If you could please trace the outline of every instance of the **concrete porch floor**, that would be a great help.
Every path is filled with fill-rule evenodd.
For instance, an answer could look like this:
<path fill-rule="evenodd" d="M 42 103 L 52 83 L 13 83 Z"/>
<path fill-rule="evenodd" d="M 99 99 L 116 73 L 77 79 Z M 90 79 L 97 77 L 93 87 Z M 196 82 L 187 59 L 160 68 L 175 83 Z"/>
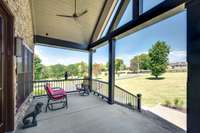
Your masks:
<path fill-rule="evenodd" d="M 144 112 L 142 113 L 128 109 L 119 105 L 114 104 L 113 106 L 108 104 L 100 98 L 92 95 L 88 96 L 80 96 L 77 94 L 72 94 L 68 96 L 68 101 L 69 107 L 66 111 L 66 108 L 55 111 L 48 111 L 47 113 L 43 112 L 38 116 L 38 123 L 37 127 L 26 129 L 17 129 L 15 133 L 176 133 L 180 133 L 184 132 L 184 131 L 166 122 L 151 116 Z M 47 100 L 45 96 L 42 98 L 35 98 L 32 103 L 30 107 L 28 113 L 37 102 L 43 102 L 45 105 Z"/>

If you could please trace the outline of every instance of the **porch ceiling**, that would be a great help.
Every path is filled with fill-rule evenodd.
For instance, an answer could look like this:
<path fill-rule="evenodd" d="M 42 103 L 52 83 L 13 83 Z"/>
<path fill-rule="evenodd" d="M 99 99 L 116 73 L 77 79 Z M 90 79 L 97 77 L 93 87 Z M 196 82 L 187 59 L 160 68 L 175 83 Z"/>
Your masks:
<path fill-rule="evenodd" d="M 96 28 L 96 24 L 101 13 L 101 11 L 104 6 L 104 4 L 105 0 L 77 0 L 77 12 L 82 12 L 85 10 L 89 11 L 84 15 L 80 17 L 75 21 L 74 19 L 70 18 L 64 18 L 56 16 L 58 14 L 68 15 L 72 15 L 74 12 L 74 0 L 32 0 L 32 10 L 34 26 L 34 34 L 38 36 L 43 36 L 45 37 L 57 39 L 70 42 L 74 42 L 74 44 L 80 44 L 87 45 L 89 42 L 91 38 L 94 29 L 103 27 L 103 23 L 97 27 Z M 105 17 L 101 18 L 106 20 L 105 14 L 107 17 L 108 15 L 112 9 L 114 3 L 116 3 L 116 0 L 109 0 L 109 5 L 108 2 L 106 4 L 110 6 L 110 8 L 107 7 L 104 11 L 104 16 Z M 48 33 L 48 36 L 45 34 Z"/>

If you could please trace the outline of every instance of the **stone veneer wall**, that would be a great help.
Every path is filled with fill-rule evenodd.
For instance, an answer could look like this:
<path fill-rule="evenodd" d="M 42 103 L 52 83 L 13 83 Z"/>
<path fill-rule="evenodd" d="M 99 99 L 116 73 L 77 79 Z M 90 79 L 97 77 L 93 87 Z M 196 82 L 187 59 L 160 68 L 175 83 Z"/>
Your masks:
<path fill-rule="evenodd" d="M 7 5 L 13 14 L 14 16 L 14 35 L 18 37 L 21 37 L 25 43 L 26 44 L 30 47 L 29 48 L 33 49 L 33 25 L 31 9 L 31 0 L 3 0 Z M 29 103 L 30 103 L 32 99 L 32 95 L 31 94 L 21 106 L 18 112 L 18 113 L 15 114 L 15 127 L 17 127 L 20 123 L 25 114 L 26 110 L 28 109 Z M 15 88 L 15 96 L 16 94 L 16 79 L 17 78 L 14 78 Z M 14 67 L 15 69 L 16 67 L 16 61 L 15 62 Z M 14 60 L 16 60 L 16 56 L 15 58 L 14 56 Z M 16 77 L 16 75 L 14 76 Z"/>
<path fill-rule="evenodd" d="M 15 36 L 17 36 L 23 38 L 25 43 L 31 48 L 33 47 L 33 27 L 31 9 L 31 0 L 4 0 L 5 2 L 8 6 L 13 14 L 15 18 L 14 29 L 15 27 Z"/>
<path fill-rule="evenodd" d="M 33 95 L 31 93 L 20 107 L 18 110 L 18 114 L 17 112 L 15 116 L 16 123 L 15 127 L 17 127 L 21 128 L 20 125 L 21 127 L 23 123 L 22 122 L 24 116 L 31 103 L 33 99 Z"/>

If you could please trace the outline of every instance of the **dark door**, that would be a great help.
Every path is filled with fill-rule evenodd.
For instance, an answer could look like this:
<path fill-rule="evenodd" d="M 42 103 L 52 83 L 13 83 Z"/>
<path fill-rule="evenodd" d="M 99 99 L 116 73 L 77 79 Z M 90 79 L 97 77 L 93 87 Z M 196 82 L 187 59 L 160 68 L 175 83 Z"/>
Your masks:
<path fill-rule="evenodd" d="M 4 101 L 5 103 L 4 90 L 5 92 L 4 87 L 4 83 L 3 85 L 4 77 L 3 71 L 4 67 L 3 68 L 4 60 L 4 43 L 5 45 L 4 40 L 5 40 L 4 37 L 4 26 L 5 28 L 3 21 L 3 17 L 1 15 L 0 13 L 0 133 L 2 133 L 4 130 L 5 122 L 4 124 L 5 120 L 4 118 L 5 114 L 4 115 L 5 111 L 4 108 L 5 110 L 4 104 L 5 106 Z"/>

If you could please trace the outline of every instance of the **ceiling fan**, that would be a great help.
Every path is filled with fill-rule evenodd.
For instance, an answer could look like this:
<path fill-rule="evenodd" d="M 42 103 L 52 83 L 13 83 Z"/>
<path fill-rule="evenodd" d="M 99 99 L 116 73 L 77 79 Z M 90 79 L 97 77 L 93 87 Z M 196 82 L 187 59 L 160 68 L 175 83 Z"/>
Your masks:
<path fill-rule="evenodd" d="M 86 10 L 80 13 L 77 13 L 77 0 L 75 0 L 74 6 L 75 8 L 74 9 L 74 13 L 71 15 L 63 15 L 57 14 L 56 16 L 67 18 L 73 18 L 75 20 L 79 17 L 80 17 L 87 13 L 89 11 Z"/>

